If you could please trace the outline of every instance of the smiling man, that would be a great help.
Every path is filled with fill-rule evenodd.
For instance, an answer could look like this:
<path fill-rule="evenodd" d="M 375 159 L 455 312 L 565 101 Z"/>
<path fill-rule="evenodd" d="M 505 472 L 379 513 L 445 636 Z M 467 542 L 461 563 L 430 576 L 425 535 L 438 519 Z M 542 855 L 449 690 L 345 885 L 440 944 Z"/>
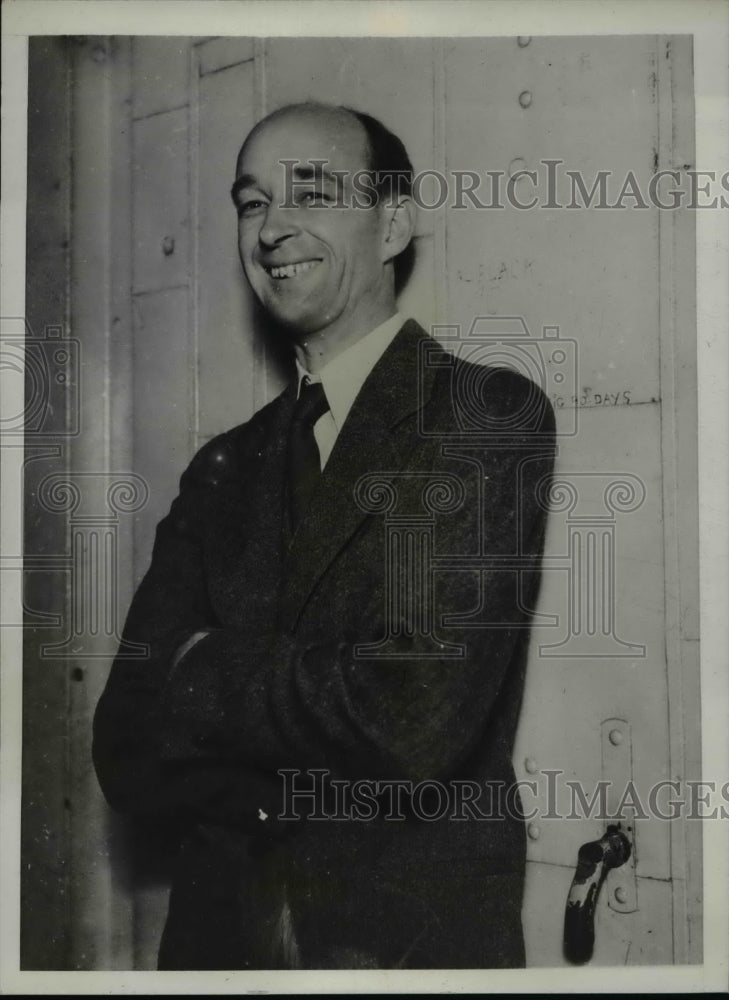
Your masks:
<path fill-rule="evenodd" d="M 397 314 L 396 296 L 411 263 L 415 215 L 410 193 L 412 167 L 402 143 L 375 119 L 350 109 L 303 103 L 278 110 L 256 126 L 240 150 L 233 189 L 242 269 L 255 295 L 295 355 L 296 376 L 284 392 L 246 423 L 215 438 L 196 455 L 182 477 L 179 495 L 158 528 L 151 566 L 131 604 L 123 638 L 149 647 L 145 663 L 117 658 L 95 716 L 94 754 L 99 778 L 112 807 L 173 825 L 179 846 L 159 965 L 168 969 L 509 967 L 525 962 L 520 916 L 525 860 L 523 820 L 510 761 L 523 684 L 531 611 L 536 599 L 545 517 L 541 501 L 553 454 L 553 414 L 540 389 L 512 371 L 461 364 L 441 350 L 416 323 Z"/>
<path fill-rule="evenodd" d="M 238 161 L 233 196 L 239 215 L 239 251 L 245 274 L 256 296 L 274 319 L 291 332 L 298 360 L 312 373 L 393 316 L 395 309 L 393 261 L 412 240 L 415 208 L 410 197 L 390 198 L 382 209 L 362 210 L 355 185 L 369 163 L 368 135 L 360 121 L 348 110 L 305 106 L 276 112 L 253 131 L 242 148 Z M 403 148 L 394 169 L 412 170 Z"/>

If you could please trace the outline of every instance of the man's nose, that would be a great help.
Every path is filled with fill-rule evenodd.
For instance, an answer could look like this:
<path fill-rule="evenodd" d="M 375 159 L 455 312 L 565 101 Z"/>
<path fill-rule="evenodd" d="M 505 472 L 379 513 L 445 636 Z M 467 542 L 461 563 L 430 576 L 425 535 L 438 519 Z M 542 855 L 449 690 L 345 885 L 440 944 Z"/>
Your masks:
<path fill-rule="evenodd" d="M 274 247 L 293 235 L 299 230 L 295 220 L 295 208 L 281 206 L 272 202 L 268 206 L 259 234 L 259 242 L 267 247 Z"/>

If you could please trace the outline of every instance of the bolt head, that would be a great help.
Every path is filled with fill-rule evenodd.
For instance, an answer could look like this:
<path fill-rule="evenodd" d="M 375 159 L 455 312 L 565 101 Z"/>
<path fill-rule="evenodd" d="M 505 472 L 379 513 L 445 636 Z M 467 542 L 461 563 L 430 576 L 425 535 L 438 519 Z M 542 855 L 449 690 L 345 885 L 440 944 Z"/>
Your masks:
<path fill-rule="evenodd" d="M 518 99 L 521 107 L 525 109 L 530 107 L 532 103 L 532 95 L 530 91 L 526 90 L 521 92 Z"/>

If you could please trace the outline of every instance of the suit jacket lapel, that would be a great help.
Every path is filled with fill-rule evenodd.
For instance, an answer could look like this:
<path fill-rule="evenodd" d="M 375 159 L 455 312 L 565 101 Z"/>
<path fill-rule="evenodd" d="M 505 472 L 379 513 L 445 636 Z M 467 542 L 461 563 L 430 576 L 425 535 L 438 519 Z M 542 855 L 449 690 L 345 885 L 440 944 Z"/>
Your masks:
<path fill-rule="evenodd" d="M 274 624 L 277 612 L 283 565 L 282 526 L 285 509 L 285 467 L 287 436 L 295 401 L 293 388 L 289 387 L 271 406 L 268 412 L 254 417 L 254 426 L 248 425 L 236 444 L 231 458 L 234 468 L 226 483 L 214 492 L 215 510 L 208 513 L 208 520 L 216 526 L 210 533 L 211 558 L 216 568 L 211 584 L 216 606 L 226 620 Z M 256 583 L 252 586 L 252 572 Z"/>
<path fill-rule="evenodd" d="M 413 320 L 406 322 L 367 378 L 351 409 L 312 497 L 311 504 L 291 544 L 285 569 L 286 576 L 281 603 L 281 627 L 294 628 L 310 594 L 325 571 L 368 515 L 355 499 L 354 491 L 359 478 L 373 472 L 391 473 L 403 468 L 406 456 L 398 446 L 394 431 L 398 424 L 429 398 L 433 375 L 432 368 L 419 373 L 419 344 L 428 334 Z"/>

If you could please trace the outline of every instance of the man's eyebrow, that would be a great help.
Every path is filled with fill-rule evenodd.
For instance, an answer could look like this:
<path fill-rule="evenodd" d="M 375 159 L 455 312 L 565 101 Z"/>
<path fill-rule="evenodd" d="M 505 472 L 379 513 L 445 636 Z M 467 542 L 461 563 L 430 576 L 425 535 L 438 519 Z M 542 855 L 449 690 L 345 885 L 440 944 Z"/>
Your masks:
<path fill-rule="evenodd" d="M 231 197 L 235 200 L 237 194 L 244 188 L 257 186 L 257 182 L 254 176 L 246 173 L 237 177 L 234 182 L 231 189 Z"/>
<path fill-rule="evenodd" d="M 322 179 L 332 183 L 341 183 L 341 172 L 334 173 L 319 165 L 303 164 L 305 165 L 293 167 L 292 173 L 296 180 L 318 180 Z"/>
<path fill-rule="evenodd" d="M 333 173 L 319 165 L 304 164 L 293 168 L 292 175 L 297 180 L 322 180 L 337 185 L 342 183 L 341 173 Z M 235 180 L 231 189 L 231 197 L 235 200 L 240 191 L 246 188 L 255 188 L 259 186 L 256 178 L 250 174 L 241 174 Z"/>

